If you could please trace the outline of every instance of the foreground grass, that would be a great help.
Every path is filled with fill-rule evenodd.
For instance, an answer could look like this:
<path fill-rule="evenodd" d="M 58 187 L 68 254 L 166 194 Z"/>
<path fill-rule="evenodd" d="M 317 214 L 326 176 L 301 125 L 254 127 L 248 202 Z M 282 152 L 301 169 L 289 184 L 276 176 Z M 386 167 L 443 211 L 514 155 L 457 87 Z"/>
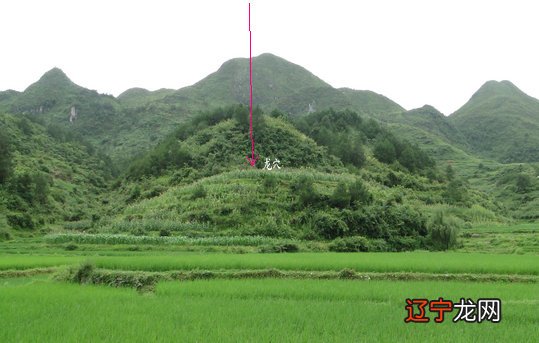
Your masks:
<path fill-rule="evenodd" d="M 539 335 L 538 323 L 539 285 L 531 284 L 448 282 L 348 281 L 338 280 L 221 280 L 160 283 L 154 295 L 141 295 L 132 290 L 39 281 L 29 283 L 18 281 L 0 283 L 0 311 L 2 318 L 0 342 L 51 341 L 101 341 L 106 342 L 195 341 L 320 342 L 339 341 L 343 342 L 364 341 L 437 341 L 449 342 L 472 341 L 512 341 L 525 342 Z M 501 324 L 452 323 L 450 319 L 441 324 L 405 324 L 405 298 L 412 297 L 433 299 L 440 297 L 456 301 L 462 297 L 475 299 L 482 297 L 502 298 L 503 318 Z"/>
<path fill-rule="evenodd" d="M 534 255 L 514 255 L 444 252 L 437 253 L 429 252 L 409 252 L 405 253 L 306 253 L 284 254 L 222 254 L 172 253 L 156 255 L 139 254 L 135 253 L 129 256 L 55 256 L 9 255 L 0 256 L 0 270 L 34 268 L 77 264 L 87 260 L 93 262 L 99 268 L 125 270 L 163 271 L 178 270 L 264 269 L 273 268 L 281 270 L 311 270 L 316 271 L 331 270 L 335 271 L 349 268 L 359 272 L 412 272 L 435 273 L 463 273 L 539 275 L 539 259 Z"/>

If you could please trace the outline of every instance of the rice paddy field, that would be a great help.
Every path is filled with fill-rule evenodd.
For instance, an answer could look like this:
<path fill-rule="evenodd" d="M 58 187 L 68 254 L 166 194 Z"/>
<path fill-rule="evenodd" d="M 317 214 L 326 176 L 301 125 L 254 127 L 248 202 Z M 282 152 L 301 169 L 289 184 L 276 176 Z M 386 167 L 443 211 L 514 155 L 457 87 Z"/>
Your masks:
<path fill-rule="evenodd" d="M 355 253 L 305 252 L 291 253 L 234 253 L 219 251 L 190 251 L 173 244 L 147 245 L 148 249 L 132 249 L 130 244 L 79 243 L 76 250 L 65 249 L 67 243 L 33 239 L 0 243 L 0 342 L 397 342 L 421 342 L 430 341 L 453 342 L 536 342 L 539 335 L 539 249 L 534 249 L 537 232 L 534 225 L 471 228 L 469 238 L 464 237 L 463 248 L 451 252 Z M 408 316 L 406 299 L 436 300 L 441 298 L 457 303 L 461 299 L 497 298 L 502 301 L 502 320 L 498 323 L 487 321 L 481 323 L 453 322 L 458 310 L 446 313 L 444 323 L 433 322 L 437 314 L 427 309 L 428 323 L 406 323 L 404 319 Z M 507 239 L 516 234 L 531 234 L 530 249 L 511 253 L 485 249 L 486 243 L 474 243 L 474 239 L 486 240 L 501 234 Z M 469 250 L 474 244 L 482 248 L 477 251 Z"/>

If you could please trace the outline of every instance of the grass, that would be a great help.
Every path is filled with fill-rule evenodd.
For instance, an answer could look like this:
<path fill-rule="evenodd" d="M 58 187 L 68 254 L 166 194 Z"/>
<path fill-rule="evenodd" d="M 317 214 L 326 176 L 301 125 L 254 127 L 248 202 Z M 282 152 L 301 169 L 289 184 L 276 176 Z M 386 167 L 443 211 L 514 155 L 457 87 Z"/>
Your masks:
<path fill-rule="evenodd" d="M 88 341 L 121 342 L 176 341 L 235 342 L 239 341 L 276 342 L 300 341 L 304 342 L 353 341 L 375 342 L 380 341 L 437 341 L 450 342 L 471 340 L 478 341 L 528 341 L 539 334 L 536 324 L 539 318 L 536 307 L 539 302 L 539 286 L 534 284 L 438 282 L 358 281 L 326 280 L 220 280 L 164 283 L 158 284 L 155 294 L 141 295 L 132 289 L 77 285 L 42 281 L 0 285 L 0 311 L 2 318 L 0 341 Z M 450 321 L 457 314 L 453 311 L 443 324 L 405 324 L 405 298 L 420 298 L 432 299 L 440 297 L 456 301 L 463 297 L 474 299 L 490 297 L 502 298 L 502 323 L 496 324 L 487 322 L 479 324 Z"/>
<path fill-rule="evenodd" d="M 279 242 L 280 240 L 273 238 L 258 236 L 240 236 L 206 237 L 196 238 L 180 236 L 167 237 L 145 236 L 139 236 L 116 234 L 89 234 L 64 233 L 49 235 L 44 237 L 45 242 L 54 244 L 71 242 L 85 244 L 142 244 L 159 245 L 163 244 L 186 245 L 221 246 L 232 246 L 236 245 L 245 246 L 257 246 Z"/>
<path fill-rule="evenodd" d="M 520 223 L 512 225 L 481 225 L 468 229 L 464 229 L 461 233 L 463 246 L 458 250 L 466 252 L 482 252 L 493 253 L 516 254 L 524 254 L 528 253 L 537 254 L 539 251 L 539 225 L 536 223 Z"/>
<path fill-rule="evenodd" d="M 437 253 L 421 252 L 397 253 L 306 253 L 284 254 L 224 254 L 174 253 L 160 254 L 151 253 L 134 253 L 124 256 L 86 256 L 74 255 L 70 256 L 4 255 L 0 257 L 0 270 L 46 267 L 77 264 L 87 259 L 94 262 L 97 268 L 125 270 L 161 271 L 178 270 L 262 269 L 273 268 L 284 270 L 311 270 L 316 271 L 331 270 L 336 271 L 349 268 L 359 272 L 413 272 L 436 273 L 465 273 L 539 275 L 539 259 L 533 255 L 516 255 L 444 252 Z"/>

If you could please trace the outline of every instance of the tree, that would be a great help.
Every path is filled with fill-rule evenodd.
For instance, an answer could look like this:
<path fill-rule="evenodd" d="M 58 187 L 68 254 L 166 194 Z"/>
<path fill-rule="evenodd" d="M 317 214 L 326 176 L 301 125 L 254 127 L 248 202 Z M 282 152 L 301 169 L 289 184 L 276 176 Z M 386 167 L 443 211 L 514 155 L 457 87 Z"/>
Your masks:
<path fill-rule="evenodd" d="M 431 242 L 435 249 L 447 250 L 453 247 L 457 244 L 457 238 L 459 227 L 458 222 L 452 217 L 447 217 L 441 210 L 433 217 L 429 224 L 430 236 Z"/>
<path fill-rule="evenodd" d="M 363 166 L 366 161 L 366 157 L 362 145 L 362 141 L 361 137 L 357 136 L 345 140 L 344 144 L 342 144 L 340 148 L 340 152 L 339 156 L 344 163 L 349 163 L 359 168 Z"/>
<path fill-rule="evenodd" d="M 307 177 L 303 176 L 296 181 L 292 184 L 291 188 L 294 193 L 298 195 L 300 204 L 305 205 L 303 206 L 313 205 L 317 202 L 318 196 L 314 189 L 313 180 Z"/>
<path fill-rule="evenodd" d="M 348 230 L 347 226 L 342 220 L 335 216 L 331 214 L 323 212 L 317 212 L 314 216 L 312 221 L 312 225 L 313 229 L 321 238 L 328 239 L 333 239 L 338 237 L 342 237 Z"/>
<path fill-rule="evenodd" d="M 11 173 L 12 169 L 12 160 L 9 140 L 7 136 L 4 132 L 0 132 L 0 184 L 5 183 Z"/>
<path fill-rule="evenodd" d="M 381 162 L 389 164 L 394 162 L 396 159 L 396 152 L 395 147 L 391 141 L 386 138 L 381 138 L 383 139 L 378 139 L 374 147 L 374 156 Z"/>
<path fill-rule="evenodd" d="M 457 179 L 450 181 L 447 185 L 446 191 L 444 193 L 445 198 L 446 196 L 447 203 L 452 204 L 462 203 L 466 200 L 467 196 L 467 190 L 464 186 L 463 182 Z"/>
<path fill-rule="evenodd" d="M 340 182 L 335 189 L 334 192 L 331 197 L 331 202 L 334 207 L 341 208 L 341 209 L 349 207 L 351 198 L 346 185 L 344 182 Z"/>
<path fill-rule="evenodd" d="M 349 188 L 350 198 L 352 205 L 363 204 L 370 204 L 373 199 L 372 195 L 367 189 L 361 180 L 357 179 L 354 183 L 351 184 Z"/>
<path fill-rule="evenodd" d="M 448 164 L 446 168 L 446 177 L 448 181 L 452 181 L 454 178 L 455 174 L 454 169 L 453 169 L 451 164 Z"/>
<path fill-rule="evenodd" d="M 33 202 L 37 204 L 37 203 L 42 204 L 47 204 L 48 202 L 49 188 L 50 180 L 48 176 L 41 174 L 37 174 L 33 176 L 34 189 Z"/>
<path fill-rule="evenodd" d="M 526 193 L 532 185 L 532 181 L 531 177 L 527 174 L 519 174 L 516 179 L 516 191 L 520 193 Z"/>

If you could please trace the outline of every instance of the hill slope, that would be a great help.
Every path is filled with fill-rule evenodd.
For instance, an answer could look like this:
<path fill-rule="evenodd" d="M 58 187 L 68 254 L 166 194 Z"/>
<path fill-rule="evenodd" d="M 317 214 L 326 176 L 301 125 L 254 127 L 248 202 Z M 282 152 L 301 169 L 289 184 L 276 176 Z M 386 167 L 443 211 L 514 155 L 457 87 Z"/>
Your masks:
<path fill-rule="evenodd" d="M 336 89 L 320 79 L 304 68 L 274 55 L 266 53 L 253 58 L 253 102 L 267 110 L 278 109 L 293 115 L 304 114 L 312 110 L 322 110 L 330 108 L 339 109 L 349 108 L 363 114 L 378 113 L 389 111 L 401 111 L 402 107 L 385 97 L 370 91 L 358 91 L 347 89 Z M 236 103 L 249 104 L 249 60 L 245 58 L 237 58 L 226 62 L 215 72 L 192 86 L 178 90 L 174 95 L 169 96 L 164 100 L 168 103 L 195 101 L 198 105 L 207 107 L 228 105 Z"/>
<path fill-rule="evenodd" d="M 107 183 L 113 176 L 110 160 L 96 152 L 90 144 L 66 130 L 59 127 L 36 122 L 36 117 L 18 116 L 0 114 L 0 130 L 3 152 L 8 151 L 10 163 L 7 179 L 0 183 L 0 226 L 22 227 L 20 229 L 30 229 L 34 227 L 40 227 L 44 224 L 76 220 L 89 220 L 98 218 L 101 210 L 99 200 L 102 193 L 106 191 Z"/>
<path fill-rule="evenodd" d="M 495 159 L 501 162 L 530 162 L 539 161 L 539 115 L 539 100 L 527 95 L 509 81 L 489 81 L 478 90 L 467 103 L 449 117 L 450 120 L 461 133 L 465 136 L 470 147 L 476 152 L 484 156 Z"/>

